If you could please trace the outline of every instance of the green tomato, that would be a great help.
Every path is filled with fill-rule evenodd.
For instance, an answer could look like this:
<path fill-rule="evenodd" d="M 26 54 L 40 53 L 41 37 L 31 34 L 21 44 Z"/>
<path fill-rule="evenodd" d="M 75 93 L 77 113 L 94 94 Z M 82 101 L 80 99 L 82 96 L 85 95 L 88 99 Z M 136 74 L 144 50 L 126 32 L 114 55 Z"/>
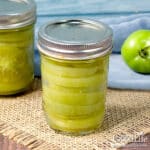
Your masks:
<path fill-rule="evenodd" d="M 125 40 L 125 41 L 122 46 L 121 51 L 122 56 L 124 60 L 129 67 L 136 72 L 140 73 L 149 74 L 150 72 L 150 30 L 139 30 L 134 32 Z"/>

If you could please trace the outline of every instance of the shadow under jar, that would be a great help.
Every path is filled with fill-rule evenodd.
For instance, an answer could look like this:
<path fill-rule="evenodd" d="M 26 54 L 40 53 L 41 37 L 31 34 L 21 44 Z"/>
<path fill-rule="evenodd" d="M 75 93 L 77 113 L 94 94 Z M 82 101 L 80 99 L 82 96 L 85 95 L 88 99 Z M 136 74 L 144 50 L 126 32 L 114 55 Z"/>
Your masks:
<path fill-rule="evenodd" d="M 105 102 L 107 83 L 107 77 L 109 57 L 112 47 L 112 30 L 106 25 L 102 23 L 91 20 L 59 20 L 61 21 L 50 22 L 41 27 L 39 32 L 38 45 L 39 50 L 41 54 L 41 67 L 42 77 L 43 99 L 43 108 L 45 112 L 48 122 L 51 128 L 66 134 L 81 135 L 91 133 L 101 125 L 104 117 L 105 109 Z"/>
<path fill-rule="evenodd" d="M 33 56 L 34 50 L 33 52 L 34 42 L 34 26 L 36 18 L 36 6 L 34 1 L 30 0 L 25 0 L 27 1 L 21 0 L 1 0 L 0 3 L 0 95 L 10 95 L 18 93 L 23 91 L 29 88 L 34 78 L 34 65 Z"/>

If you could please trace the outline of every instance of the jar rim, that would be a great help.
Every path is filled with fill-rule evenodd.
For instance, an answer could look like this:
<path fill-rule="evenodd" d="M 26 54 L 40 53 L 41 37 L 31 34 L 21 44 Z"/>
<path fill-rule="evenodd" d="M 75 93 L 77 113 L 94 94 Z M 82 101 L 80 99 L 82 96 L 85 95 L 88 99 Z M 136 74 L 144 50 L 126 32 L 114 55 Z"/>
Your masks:
<path fill-rule="evenodd" d="M 26 26 L 32 24 L 36 21 L 36 4 L 34 0 L 3 0 L 1 1 L 0 2 L 0 29 L 13 29 Z"/>
<path fill-rule="evenodd" d="M 77 19 L 67 19 L 65 20 L 59 20 L 51 21 L 42 26 L 39 31 L 38 38 L 38 48 L 40 52 L 51 57 L 62 59 L 71 60 L 79 60 L 90 59 L 105 55 L 111 52 L 112 48 L 112 39 L 113 33 L 111 28 L 107 25 L 102 22 L 93 20 Z"/>

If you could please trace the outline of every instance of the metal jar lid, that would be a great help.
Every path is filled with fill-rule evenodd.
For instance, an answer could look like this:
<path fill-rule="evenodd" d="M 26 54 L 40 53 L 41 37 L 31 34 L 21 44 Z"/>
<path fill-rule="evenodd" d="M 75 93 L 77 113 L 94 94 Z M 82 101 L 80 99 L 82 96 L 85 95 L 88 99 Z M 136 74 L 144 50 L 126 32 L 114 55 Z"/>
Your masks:
<path fill-rule="evenodd" d="M 83 60 L 90 59 L 105 55 L 111 52 L 112 48 L 112 29 L 105 24 L 104 23 L 91 20 L 61 20 L 59 21 L 49 22 L 41 27 L 39 31 L 38 42 L 38 47 L 40 52 L 48 56 L 60 59 L 69 60 Z"/>
<path fill-rule="evenodd" d="M 34 1 L 32 0 L 0 0 L 0 29 L 12 29 L 14 28 L 23 27 L 30 24 L 34 23 L 36 19 L 36 5 Z"/>

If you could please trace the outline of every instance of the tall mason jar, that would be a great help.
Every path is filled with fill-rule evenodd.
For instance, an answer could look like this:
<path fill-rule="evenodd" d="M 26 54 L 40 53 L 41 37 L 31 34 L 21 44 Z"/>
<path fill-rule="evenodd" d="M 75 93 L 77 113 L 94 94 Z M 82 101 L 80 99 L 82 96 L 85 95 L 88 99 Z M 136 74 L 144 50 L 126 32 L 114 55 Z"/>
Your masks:
<path fill-rule="evenodd" d="M 32 82 L 34 78 L 34 66 L 33 60 L 34 32 L 34 26 L 36 18 L 36 6 L 34 1 L 32 0 L 1 0 L 0 3 L 0 95 L 9 95 L 18 93 L 28 89 Z"/>
<path fill-rule="evenodd" d="M 105 111 L 105 103 L 107 83 L 107 77 L 109 57 L 112 49 L 112 30 L 106 25 L 101 22 L 90 20 L 59 20 L 61 21 L 49 22 L 41 27 L 39 32 L 38 45 L 39 50 L 41 54 L 41 66 L 42 78 L 43 100 L 43 108 L 45 112 L 47 120 L 51 128 L 65 133 L 70 134 L 78 135 L 87 134 L 93 131 L 99 127 L 102 123 L 104 117 Z"/>

